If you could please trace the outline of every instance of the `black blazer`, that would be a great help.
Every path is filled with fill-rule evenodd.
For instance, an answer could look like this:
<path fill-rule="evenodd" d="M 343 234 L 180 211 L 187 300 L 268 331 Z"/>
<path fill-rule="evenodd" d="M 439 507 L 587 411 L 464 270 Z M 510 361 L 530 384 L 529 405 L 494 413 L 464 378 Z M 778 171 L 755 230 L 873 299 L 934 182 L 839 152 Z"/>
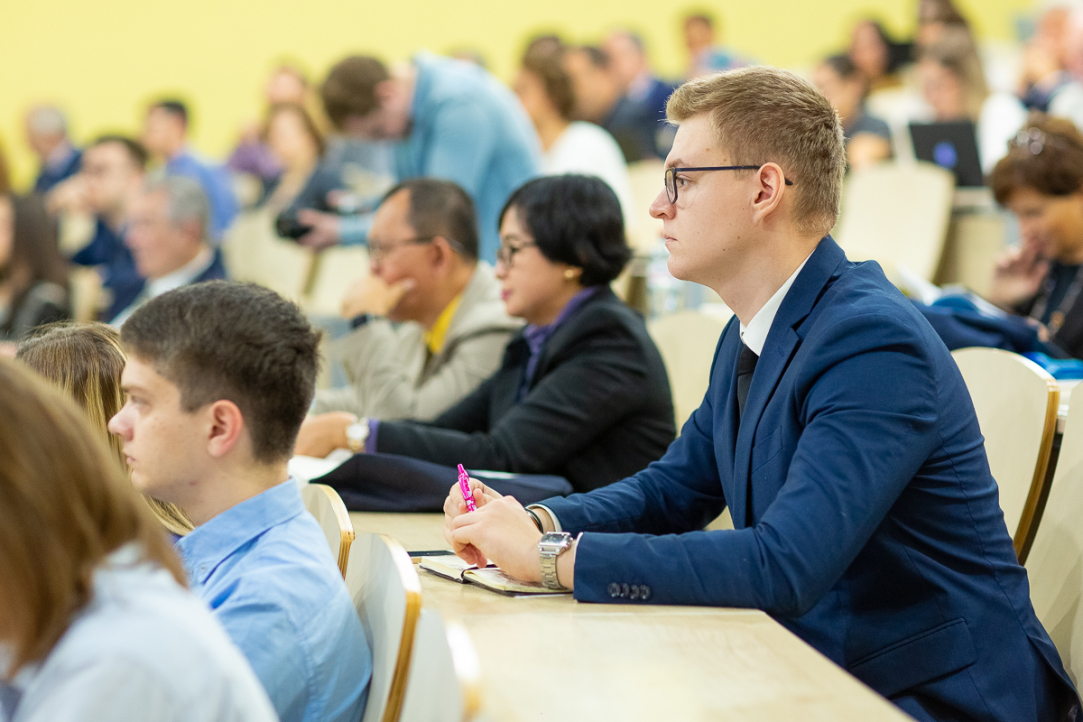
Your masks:
<path fill-rule="evenodd" d="M 380 423 L 375 450 L 453 466 L 459 463 L 470 469 L 564 476 L 579 493 L 604 486 L 635 473 L 661 457 L 675 437 L 674 411 L 664 363 L 640 316 L 626 306 L 607 288 L 592 297 L 554 332 L 542 349 L 527 396 L 517 404 L 516 400 L 530 352 L 521 332 L 508 343 L 501 368 L 468 396 L 431 422 L 401 421 Z"/>

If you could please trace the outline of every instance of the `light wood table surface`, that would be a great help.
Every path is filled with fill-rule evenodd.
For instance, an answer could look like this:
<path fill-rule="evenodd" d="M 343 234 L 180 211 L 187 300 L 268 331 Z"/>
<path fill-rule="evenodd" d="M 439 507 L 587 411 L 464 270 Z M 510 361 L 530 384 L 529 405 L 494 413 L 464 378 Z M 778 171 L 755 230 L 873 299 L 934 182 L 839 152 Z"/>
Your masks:
<path fill-rule="evenodd" d="M 569 596 L 509 598 L 471 585 L 460 585 L 420 570 L 423 605 L 465 625 L 476 648 L 482 671 L 482 720 L 508 722 L 531 720 L 589 721 L 604 720 L 742 720 L 764 722 L 799 720 L 833 722 L 909 719 L 896 708 L 854 679 L 762 612 L 753 610 L 647 605 L 581 604 Z M 397 538 L 409 551 L 446 549 L 441 514 L 354 513 L 350 515 L 357 533 L 378 532 Z"/>

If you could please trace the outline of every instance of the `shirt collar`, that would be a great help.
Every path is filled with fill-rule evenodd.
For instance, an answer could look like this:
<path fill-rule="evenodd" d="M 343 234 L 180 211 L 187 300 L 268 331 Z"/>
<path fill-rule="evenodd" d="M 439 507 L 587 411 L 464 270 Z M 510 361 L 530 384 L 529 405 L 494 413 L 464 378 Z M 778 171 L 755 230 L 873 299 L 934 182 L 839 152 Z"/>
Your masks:
<path fill-rule="evenodd" d="M 236 505 L 211 519 L 177 541 L 176 547 L 183 559 L 190 579 L 197 584 L 203 584 L 214 570 L 239 548 L 268 530 L 293 518 L 305 511 L 297 480 L 290 476 L 286 481 Z"/>
<path fill-rule="evenodd" d="M 192 261 L 175 271 L 159 278 L 147 281 L 147 297 L 153 298 L 188 284 L 208 269 L 214 261 L 214 254 L 209 247 L 205 246 Z"/>
<path fill-rule="evenodd" d="M 427 347 L 434 356 L 438 354 L 443 350 L 452 320 L 460 304 L 462 297 L 462 292 L 454 297 L 441 313 L 432 328 L 424 332 L 423 336 Z"/>
<path fill-rule="evenodd" d="M 525 327 L 523 333 L 525 339 L 533 354 L 537 353 L 544 341 L 550 337 L 554 331 L 590 298 L 600 290 L 601 286 L 590 286 L 578 292 L 569 300 L 553 322 L 544 326 L 540 326 L 532 324 Z"/>
<path fill-rule="evenodd" d="M 753 317 L 747 326 L 740 324 L 740 336 L 743 343 L 758 356 L 761 354 L 776 315 L 789 290 L 812 254 L 810 253 L 784 283 Z"/>

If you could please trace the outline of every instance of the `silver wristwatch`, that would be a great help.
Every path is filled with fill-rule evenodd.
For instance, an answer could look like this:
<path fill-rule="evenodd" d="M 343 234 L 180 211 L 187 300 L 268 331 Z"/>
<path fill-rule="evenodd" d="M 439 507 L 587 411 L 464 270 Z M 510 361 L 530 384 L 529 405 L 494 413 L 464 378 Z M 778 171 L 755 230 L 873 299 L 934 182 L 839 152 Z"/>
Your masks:
<path fill-rule="evenodd" d="M 356 454 L 362 452 L 365 448 L 368 436 L 370 432 L 368 418 L 359 418 L 347 427 L 345 432 L 349 449 L 352 453 Z"/>
<path fill-rule="evenodd" d="M 566 589 L 558 582 L 557 571 L 557 558 L 571 547 L 573 538 L 571 534 L 566 532 L 546 532 L 538 542 L 543 585 L 549 589 Z"/>

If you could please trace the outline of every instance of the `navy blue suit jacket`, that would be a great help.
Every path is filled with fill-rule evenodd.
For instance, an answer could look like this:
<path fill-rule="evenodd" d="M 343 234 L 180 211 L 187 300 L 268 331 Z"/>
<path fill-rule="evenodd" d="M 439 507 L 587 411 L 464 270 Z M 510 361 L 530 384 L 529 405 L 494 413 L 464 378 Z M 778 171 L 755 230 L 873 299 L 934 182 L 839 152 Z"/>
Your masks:
<path fill-rule="evenodd" d="M 1032 610 L 1026 573 L 1015 558 L 969 394 L 950 354 L 921 314 L 889 283 L 876 263 L 851 264 L 833 240 L 825 237 L 799 274 L 775 317 L 752 380 L 743 417 L 738 420 L 735 385 L 740 338 L 736 319 L 722 333 L 706 397 L 663 458 L 636 475 L 599 491 L 544 501 L 568 532 L 584 531 L 575 556 L 575 597 L 584 601 L 716 605 L 762 609 L 884 696 L 896 699 L 907 712 L 957 719 L 1008 720 L 1052 719 L 1052 701 L 1079 704 L 1054 647 Z M 729 504 L 735 530 L 700 531 Z"/>

